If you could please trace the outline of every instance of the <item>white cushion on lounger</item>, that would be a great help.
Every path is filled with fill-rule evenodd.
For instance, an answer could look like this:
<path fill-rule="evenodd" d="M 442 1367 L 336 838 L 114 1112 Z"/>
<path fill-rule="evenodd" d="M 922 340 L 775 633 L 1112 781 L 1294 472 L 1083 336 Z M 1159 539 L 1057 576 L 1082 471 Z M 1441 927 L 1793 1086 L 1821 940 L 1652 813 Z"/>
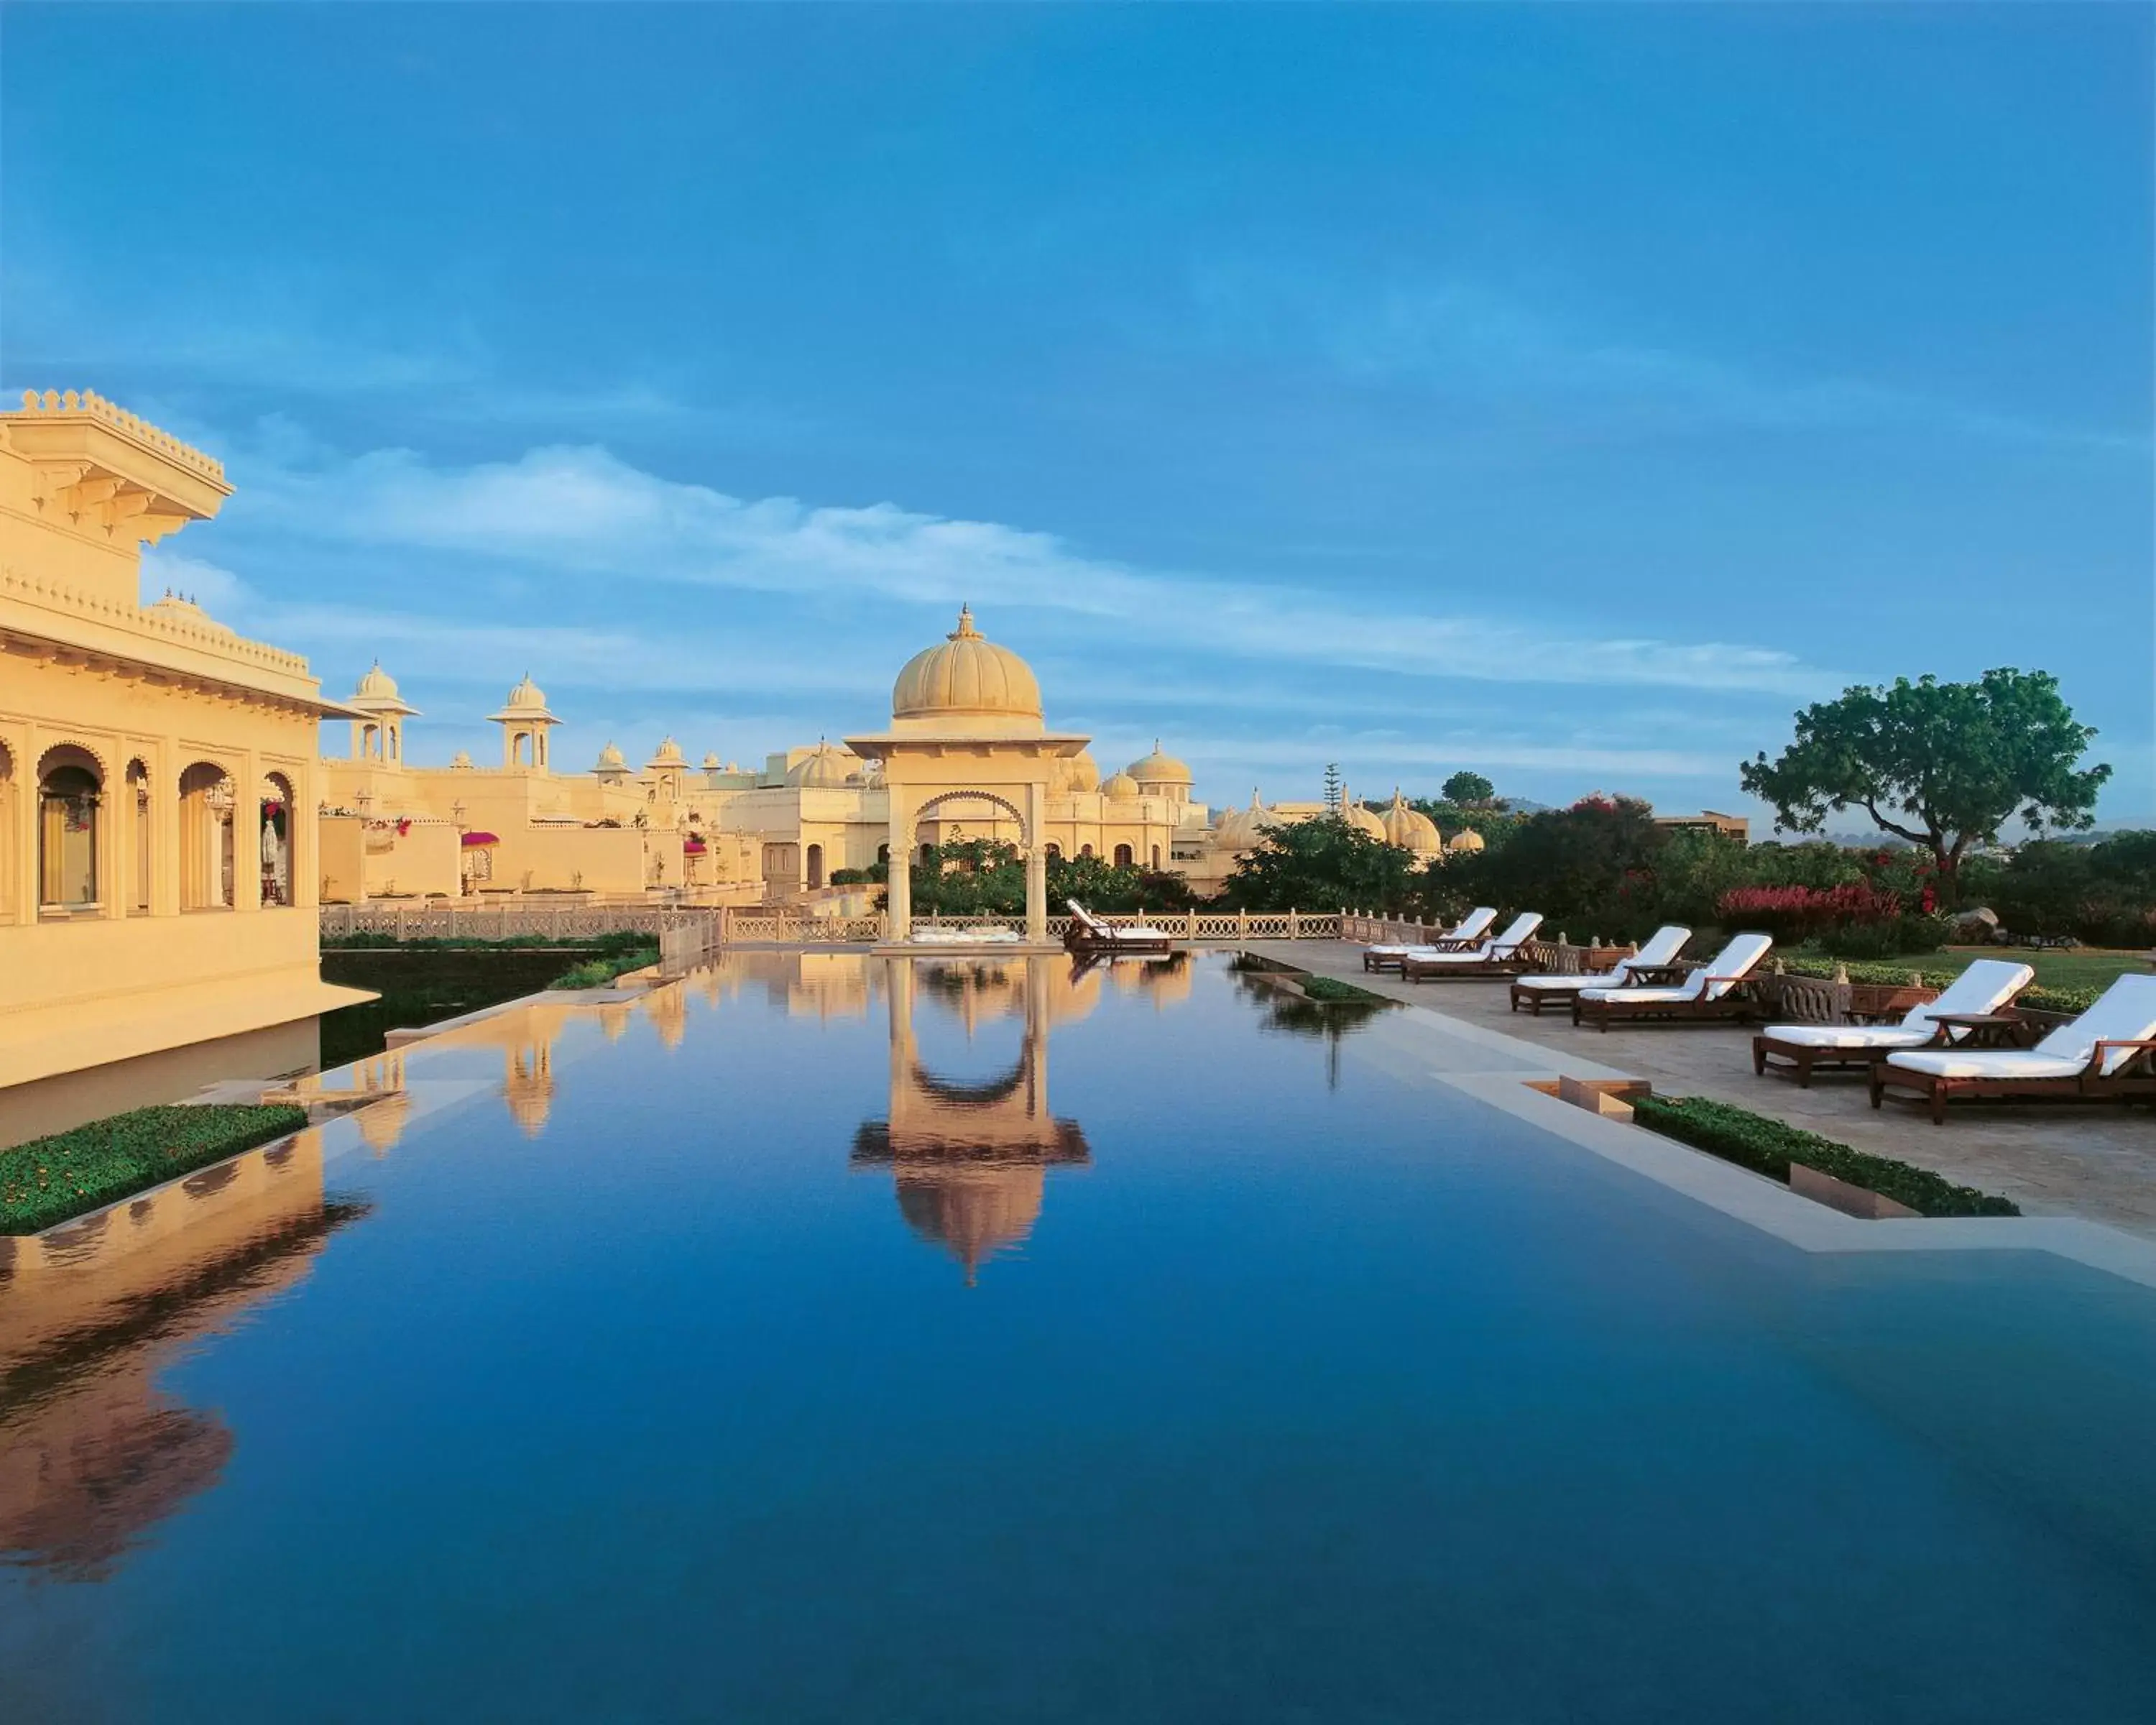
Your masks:
<path fill-rule="evenodd" d="M 1513 987 L 1538 990 L 1577 990 L 1590 985 L 1601 989 L 1618 985 L 1636 968 L 1656 968 L 1672 963 L 1691 933 L 1691 929 L 1672 925 L 1661 927 L 1637 952 L 1620 959 L 1605 978 L 1589 978 L 1584 974 L 1530 976 L 1513 978 Z"/>
<path fill-rule="evenodd" d="M 1497 937 L 1482 940 L 1476 947 L 1467 952 L 1440 951 L 1414 957 L 1416 964 L 1442 963 L 1475 967 L 1486 966 L 1497 957 L 1508 957 L 1530 939 L 1543 919 L 1539 913 L 1522 913 Z"/>
<path fill-rule="evenodd" d="M 1950 1077 L 2044 1078 L 2076 1076 L 2087 1069 L 2098 1041 L 2136 1042 L 2156 1039 L 2156 975 L 2135 975 L 2119 977 L 2091 1007 L 2071 1021 L 2052 1030 L 2034 1050 L 1995 1051 L 1928 1051 L 1889 1055 L 1890 1065 L 1917 1072 Z M 2132 1049 L 2107 1050 L 2101 1074 L 2108 1076 L 2135 1055 Z"/>
<path fill-rule="evenodd" d="M 1991 1077 L 2016 1079 L 2074 1078 L 2086 1070 L 2087 1060 L 2045 1055 L 2037 1050 L 1964 1051 L 1947 1050 L 1891 1054 L 1887 1058 L 1890 1066 L 1944 1077 Z"/>
<path fill-rule="evenodd" d="M 1912 1008 L 1899 1024 L 1865 1026 L 1799 1024 L 1770 1025 L 1762 1034 L 1782 1042 L 1801 1046 L 1844 1050 L 1922 1048 L 1936 1035 L 1934 1020 L 1938 1016 L 1997 1012 L 2034 978 L 2031 967 L 2010 961 L 1986 959 L 1974 962 L 1934 1000 Z"/>
<path fill-rule="evenodd" d="M 1722 998 L 1738 980 L 1742 980 L 1763 959 L 1774 943 L 1770 936 L 1748 932 L 1734 936 L 1707 966 L 1694 973 L 1686 983 L 1672 988 L 1599 988 L 1582 991 L 1581 999 L 1614 999 L 1637 1004 L 1666 1004 L 1679 1001 Z M 1716 978 L 1711 993 L 1707 993 L 1710 978 Z"/>
<path fill-rule="evenodd" d="M 1784 1045 L 1830 1050 L 1871 1050 L 1920 1049 L 1930 1042 L 1935 1033 L 1929 1025 L 1832 1025 L 1813 1024 L 1793 1024 L 1770 1026 L 1761 1034 Z"/>

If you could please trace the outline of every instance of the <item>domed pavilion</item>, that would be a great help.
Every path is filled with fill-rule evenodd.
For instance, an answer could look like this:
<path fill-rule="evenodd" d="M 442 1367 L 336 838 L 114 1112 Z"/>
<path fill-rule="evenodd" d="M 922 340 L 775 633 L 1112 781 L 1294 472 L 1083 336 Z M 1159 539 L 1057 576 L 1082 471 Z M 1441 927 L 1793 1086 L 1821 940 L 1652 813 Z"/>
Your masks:
<path fill-rule="evenodd" d="M 911 874 L 917 832 L 924 820 L 954 806 L 988 805 L 1014 825 L 1025 868 L 1027 938 L 1031 943 L 1047 943 L 1046 824 L 1050 790 L 1091 738 L 1047 730 L 1038 679 L 1021 656 L 982 635 L 967 607 L 946 639 L 910 658 L 894 683 L 891 730 L 845 739 L 850 748 L 865 761 L 880 763 L 887 797 L 890 841 L 887 900 L 891 929 L 902 940 L 911 924 Z"/>

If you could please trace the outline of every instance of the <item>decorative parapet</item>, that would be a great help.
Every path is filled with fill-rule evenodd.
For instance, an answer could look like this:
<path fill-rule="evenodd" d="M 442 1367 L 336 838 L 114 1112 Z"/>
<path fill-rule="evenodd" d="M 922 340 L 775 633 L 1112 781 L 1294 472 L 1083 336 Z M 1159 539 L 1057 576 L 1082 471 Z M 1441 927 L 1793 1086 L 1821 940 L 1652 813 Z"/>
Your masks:
<path fill-rule="evenodd" d="M 25 390 L 22 398 L 23 414 L 55 418 L 80 416 L 100 421 L 121 431 L 172 461 L 223 485 L 224 481 L 223 464 L 93 392 L 46 391 L 41 398 L 34 390 Z"/>
<path fill-rule="evenodd" d="M 157 614 L 134 604 L 112 602 L 13 567 L 0 567 L 0 599 L 12 599 L 229 660 L 235 660 L 285 675 L 306 678 L 311 675 L 306 658 L 236 634 L 213 624 L 199 624 Z"/>

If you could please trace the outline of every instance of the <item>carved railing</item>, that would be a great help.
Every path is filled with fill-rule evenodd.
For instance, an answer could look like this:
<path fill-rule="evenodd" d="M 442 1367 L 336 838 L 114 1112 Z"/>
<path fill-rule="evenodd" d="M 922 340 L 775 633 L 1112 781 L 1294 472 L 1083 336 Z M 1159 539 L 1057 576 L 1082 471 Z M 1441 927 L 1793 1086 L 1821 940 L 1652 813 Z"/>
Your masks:
<path fill-rule="evenodd" d="M 320 929 L 324 939 L 362 933 L 391 936 L 400 942 L 442 938 L 503 939 L 537 936 L 571 942 L 630 931 L 661 936 L 668 931 L 712 922 L 716 912 L 654 905 L 547 904 L 505 899 L 498 901 L 472 903 L 325 906 L 320 911 Z"/>

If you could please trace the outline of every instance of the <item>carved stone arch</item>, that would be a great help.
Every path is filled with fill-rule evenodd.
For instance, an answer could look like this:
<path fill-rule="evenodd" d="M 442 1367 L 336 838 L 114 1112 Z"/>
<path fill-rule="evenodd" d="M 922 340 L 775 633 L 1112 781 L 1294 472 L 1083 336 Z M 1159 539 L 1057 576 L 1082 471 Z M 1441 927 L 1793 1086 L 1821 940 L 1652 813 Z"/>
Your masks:
<path fill-rule="evenodd" d="M 113 780 L 113 756 L 110 746 L 95 742 L 80 735 L 62 734 L 48 737 L 39 753 L 33 778 L 40 783 L 51 766 L 65 762 L 53 761 L 53 756 L 73 750 L 90 757 L 101 786 L 109 787 Z"/>
<path fill-rule="evenodd" d="M 1019 846 L 1022 855 L 1030 850 L 1033 836 L 1023 809 L 1008 797 L 992 790 L 956 788 L 932 793 L 915 807 L 909 818 L 909 829 L 903 836 L 906 849 L 911 849 L 919 825 L 931 810 L 944 803 L 955 801 L 984 801 L 998 808 L 1009 815 L 1020 831 Z"/>

